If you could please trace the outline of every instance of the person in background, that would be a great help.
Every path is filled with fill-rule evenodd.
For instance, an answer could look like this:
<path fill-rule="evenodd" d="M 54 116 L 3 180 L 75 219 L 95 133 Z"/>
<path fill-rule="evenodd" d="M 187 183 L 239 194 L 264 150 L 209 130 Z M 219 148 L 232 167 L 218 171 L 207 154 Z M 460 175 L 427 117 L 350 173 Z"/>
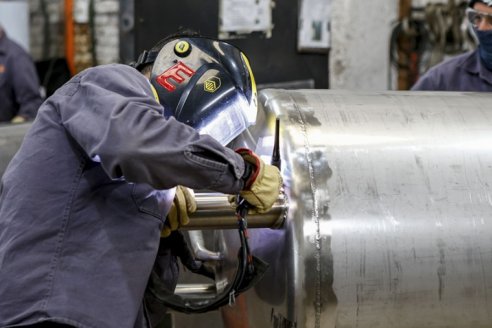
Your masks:
<path fill-rule="evenodd" d="M 6 31 L 0 26 L 0 122 L 5 122 L 20 123 L 34 119 L 43 100 L 41 95 L 39 79 L 33 62 L 29 54 L 19 45 L 12 40 L 8 38 Z"/>
<path fill-rule="evenodd" d="M 464 91 L 487 92 L 492 91 L 492 0 L 472 0 L 467 3 L 469 7 L 466 12 L 467 19 L 479 43 L 477 49 L 452 58 L 432 68 L 417 81 L 411 90 L 446 91 Z"/>
<path fill-rule="evenodd" d="M 103 65 L 88 69 L 76 75 L 43 103 L 19 150 L 5 171 L 0 186 L 0 327 L 25 327 L 134 328 L 156 326 L 151 320 L 152 313 L 145 301 L 145 292 L 151 273 L 156 272 L 170 294 L 175 290 L 179 268 L 172 240 L 179 228 L 189 222 L 189 214 L 196 209 L 193 193 L 188 188 L 207 190 L 242 196 L 255 212 L 267 212 L 278 198 L 282 182 L 279 170 L 248 149 L 233 150 L 222 145 L 255 122 L 257 109 L 256 90 L 253 75 L 245 55 L 236 47 L 221 41 L 197 36 L 175 35 L 161 41 L 148 52 L 144 52 L 134 66 L 119 64 Z"/>

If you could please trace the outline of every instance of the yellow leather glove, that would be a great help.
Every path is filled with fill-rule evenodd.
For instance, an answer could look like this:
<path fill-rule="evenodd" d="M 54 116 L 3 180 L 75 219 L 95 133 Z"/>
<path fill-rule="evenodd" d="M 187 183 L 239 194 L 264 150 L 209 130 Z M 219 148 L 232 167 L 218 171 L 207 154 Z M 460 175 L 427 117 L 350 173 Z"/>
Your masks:
<path fill-rule="evenodd" d="M 175 196 L 163 228 L 161 232 L 161 237 L 168 237 L 172 231 L 176 230 L 185 225 L 189 223 L 189 215 L 196 211 L 196 204 L 193 191 L 191 189 L 181 186 L 177 186 Z"/>
<path fill-rule="evenodd" d="M 263 160 L 253 152 L 251 150 L 242 148 L 235 151 L 240 154 L 246 162 L 251 163 L 254 167 L 254 171 L 251 173 L 246 182 L 243 190 L 239 192 L 240 196 L 244 198 L 248 203 L 254 207 L 251 212 L 262 213 L 268 212 L 278 198 L 282 184 L 282 180 L 279 169 L 276 167 L 271 165 L 265 164 Z M 228 199 L 231 203 L 236 201 L 234 196 Z"/>

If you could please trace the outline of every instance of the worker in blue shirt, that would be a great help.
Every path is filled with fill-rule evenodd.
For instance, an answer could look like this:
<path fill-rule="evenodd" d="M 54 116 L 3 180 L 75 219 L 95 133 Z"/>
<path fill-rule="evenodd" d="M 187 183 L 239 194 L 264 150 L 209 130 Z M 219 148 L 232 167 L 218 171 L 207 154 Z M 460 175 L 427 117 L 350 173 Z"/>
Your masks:
<path fill-rule="evenodd" d="M 492 0 L 472 0 L 468 2 L 469 7 L 466 13 L 468 19 L 479 42 L 478 48 L 474 50 L 452 58 L 432 68 L 418 80 L 411 90 L 450 91 L 465 91 L 488 92 L 492 91 Z"/>
<path fill-rule="evenodd" d="M 20 45 L 9 39 L 4 29 L 0 25 L 0 122 L 8 122 L 19 123 L 34 119 L 39 107 L 43 100 L 40 91 L 39 79 L 33 62 L 30 56 Z"/>
<path fill-rule="evenodd" d="M 195 36 L 173 36 L 158 43 L 151 51 L 143 53 L 134 67 L 120 64 L 103 65 L 88 69 L 76 75 L 43 103 L 19 150 L 5 171 L 0 188 L 0 327 L 30 327 L 135 328 L 152 326 L 143 295 L 154 268 L 171 294 L 176 285 L 178 269 L 175 254 L 164 247 L 163 240 L 189 221 L 189 215 L 197 208 L 190 188 L 240 195 L 258 212 L 268 211 L 277 199 L 282 180 L 278 168 L 265 163 L 249 149 L 233 150 L 224 146 L 256 120 L 257 103 L 254 79 L 245 55 L 238 49 L 226 42 Z"/>

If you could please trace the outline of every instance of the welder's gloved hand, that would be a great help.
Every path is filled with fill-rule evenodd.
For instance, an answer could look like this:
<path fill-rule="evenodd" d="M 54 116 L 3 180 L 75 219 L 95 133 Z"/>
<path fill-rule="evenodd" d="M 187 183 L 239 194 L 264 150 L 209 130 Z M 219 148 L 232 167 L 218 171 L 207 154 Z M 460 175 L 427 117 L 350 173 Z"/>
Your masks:
<path fill-rule="evenodd" d="M 235 151 L 243 157 L 246 167 L 246 171 L 250 171 L 246 179 L 244 188 L 238 194 L 254 207 L 250 212 L 263 213 L 269 211 L 279 196 L 280 189 L 282 184 L 282 180 L 279 169 L 277 167 L 264 163 L 262 159 L 249 149 L 242 148 Z M 229 200 L 232 203 L 236 202 L 235 197 L 230 197 Z"/>
<path fill-rule="evenodd" d="M 189 215 L 196 211 L 196 204 L 193 191 L 191 189 L 181 186 L 177 186 L 175 196 L 163 228 L 161 232 L 161 237 L 168 237 L 172 231 L 176 230 L 185 225 L 189 224 Z"/>

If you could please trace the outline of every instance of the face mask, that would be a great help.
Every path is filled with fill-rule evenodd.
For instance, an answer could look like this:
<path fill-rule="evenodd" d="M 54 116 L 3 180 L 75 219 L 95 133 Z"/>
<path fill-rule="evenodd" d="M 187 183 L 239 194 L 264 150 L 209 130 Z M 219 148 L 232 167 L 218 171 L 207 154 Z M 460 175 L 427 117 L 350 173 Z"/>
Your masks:
<path fill-rule="evenodd" d="M 475 32 L 479 41 L 479 53 L 482 60 L 484 64 L 488 69 L 492 71 L 492 30 L 484 30 L 486 31 L 475 30 Z"/>

